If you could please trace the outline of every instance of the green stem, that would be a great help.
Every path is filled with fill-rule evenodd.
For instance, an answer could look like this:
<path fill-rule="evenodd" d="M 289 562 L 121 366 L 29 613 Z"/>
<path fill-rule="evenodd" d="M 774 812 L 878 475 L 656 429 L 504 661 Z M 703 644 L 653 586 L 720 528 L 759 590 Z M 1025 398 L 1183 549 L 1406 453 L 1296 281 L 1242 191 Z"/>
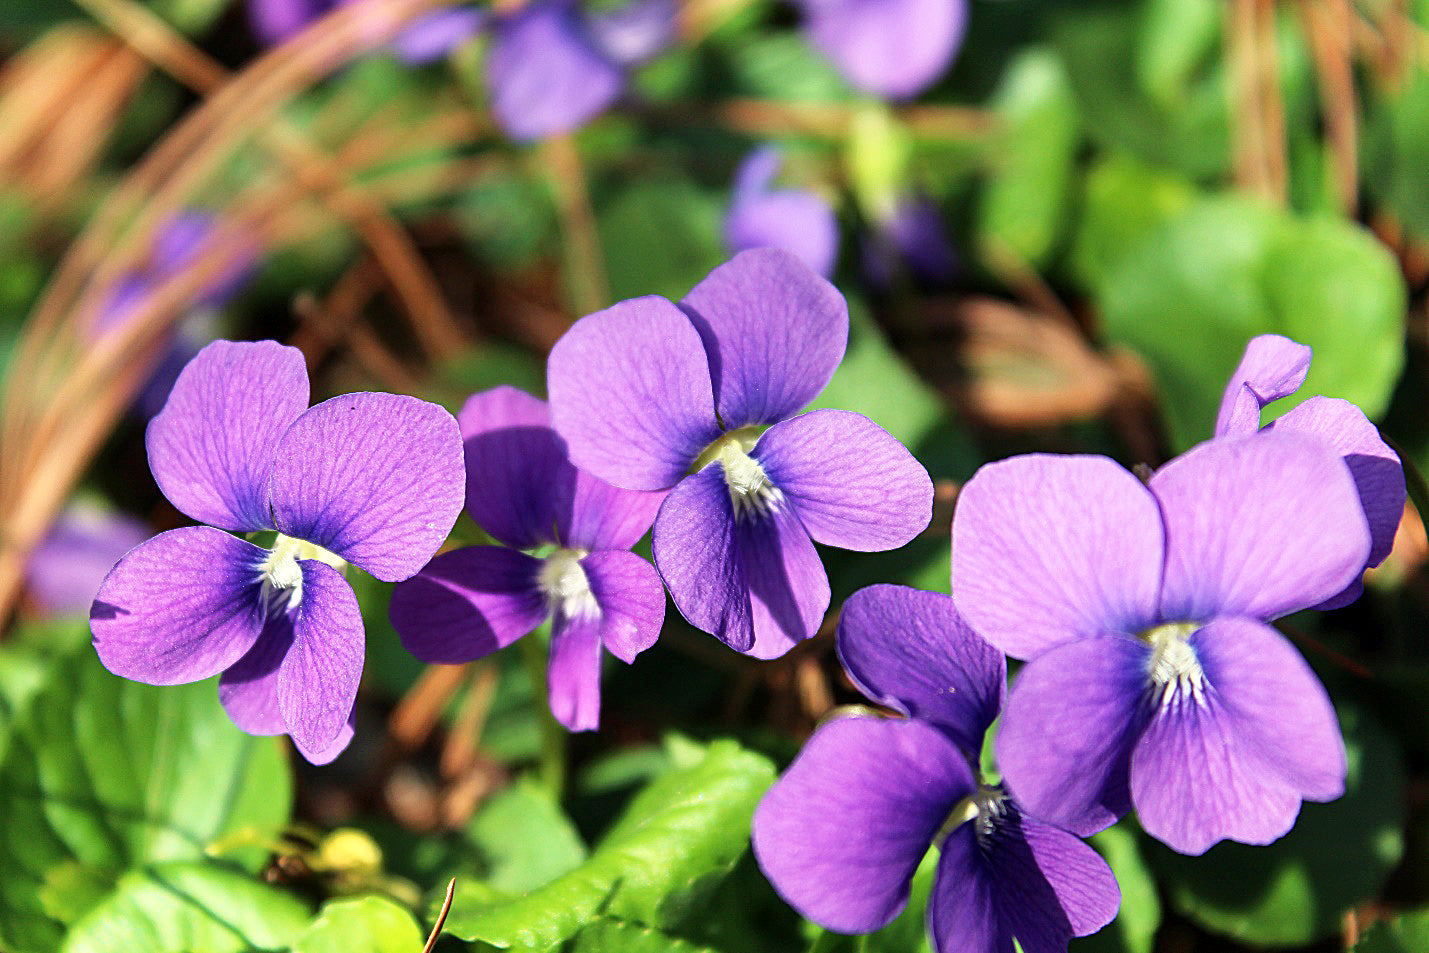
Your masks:
<path fill-rule="evenodd" d="M 548 652 L 543 649 L 542 642 L 533 634 L 517 641 L 521 656 L 536 693 L 540 705 L 541 745 L 539 772 L 543 782 L 558 800 L 564 796 L 567 730 L 551 715 L 547 674 Z"/>

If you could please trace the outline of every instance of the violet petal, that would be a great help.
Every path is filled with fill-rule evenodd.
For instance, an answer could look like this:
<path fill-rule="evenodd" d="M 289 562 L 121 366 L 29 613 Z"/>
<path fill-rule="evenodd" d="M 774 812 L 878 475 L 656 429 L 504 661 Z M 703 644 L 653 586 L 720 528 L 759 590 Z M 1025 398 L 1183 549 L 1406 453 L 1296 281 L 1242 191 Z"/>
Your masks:
<path fill-rule="evenodd" d="M 658 54 L 672 45 L 677 38 L 679 9 L 674 0 L 633 0 L 623 6 L 610 10 L 589 11 L 585 14 L 584 23 L 591 42 L 612 62 L 624 67 L 631 67 Z"/>
<path fill-rule="evenodd" d="M 1216 439 L 1200 445 L 1171 461 L 1153 476 L 1148 486 L 1161 505 L 1166 531 L 1166 559 L 1161 598 L 1161 617 L 1167 621 L 1205 619 L 1218 615 L 1242 615 L 1265 620 L 1320 603 L 1343 590 L 1365 568 L 1371 538 L 1350 472 L 1334 452 L 1312 437 L 1273 430 L 1248 437 Z"/>
<path fill-rule="evenodd" d="M 268 502 L 268 488 L 275 452 L 289 426 L 306 411 L 310 395 L 306 367 L 301 351 L 272 341 L 252 342 L 215 341 L 200 351 L 179 376 L 162 411 L 147 425 L 146 442 L 151 471 L 162 492 L 180 511 L 197 521 L 235 531 L 251 531 L 273 527 Z"/>
<path fill-rule="evenodd" d="M 813 45 L 829 57 L 853 86 L 878 95 L 901 99 L 912 97 L 931 85 L 945 70 L 961 44 L 966 26 L 967 0 L 801 0 L 807 18 L 806 29 Z"/>
<path fill-rule="evenodd" d="M 551 711 L 556 720 L 570 731 L 594 730 L 599 727 L 601 658 L 601 618 L 597 615 L 582 615 L 567 619 L 558 613 L 552 629 L 548 673 L 548 695 Z"/>
<path fill-rule="evenodd" d="M 1114 920 L 1120 903 L 1120 888 L 1106 861 L 1088 845 L 1070 833 L 1018 813 L 999 824 L 999 833 L 989 856 L 989 865 L 997 887 L 996 902 L 1003 920 L 1026 953 L 1065 953 L 1069 939 L 1092 934 Z"/>
<path fill-rule="evenodd" d="M 753 819 L 753 849 L 759 864 L 780 895 L 801 914 L 833 931 L 864 934 L 888 924 L 906 905 L 911 877 L 953 806 L 975 788 L 969 766 L 951 742 L 933 727 L 917 721 L 846 715 L 826 722 L 815 732 L 791 766 L 762 799 Z"/>
<path fill-rule="evenodd" d="M 1132 474 L 1103 456 L 1022 455 L 982 467 L 961 491 L 952 528 L 952 594 L 961 615 L 984 638 L 1011 656 L 1027 659 L 1072 638 L 1117 632 L 1134 633 L 1155 620 L 1164 550 L 1162 520 L 1154 498 Z"/>
<path fill-rule="evenodd" d="M 412 397 L 378 393 L 356 393 L 333 398 L 311 408 L 291 425 L 274 454 L 271 488 L 273 514 L 279 532 L 320 545 L 385 581 L 409 578 L 432 558 L 451 530 L 462 507 L 465 481 L 461 434 L 455 420 L 440 406 Z"/>
<path fill-rule="evenodd" d="M 765 147 L 748 156 L 740 168 L 730 208 L 725 221 L 725 242 L 735 252 L 766 247 L 780 248 L 790 252 L 817 274 L 828 277 L 832 274 L 837 257 L 839 237 L 837 220 L 829 203 L 812 191 L 792 188 L 774 189 L 771 184 L 780 162 L 778 151 L 772 147 Z"/>
<path fill-rule="evenodd" d="M 842 664 L 858 688 L 872 700 L 943 728 L 965 752 L 980 751 L 984 734 L 1001 709 L 1006 685 L 1006 664 L 1003 656 L 962 621 L 949 596 L 888 583 L 858 590 L 844 602 L 837 635 L 837 651 Z"/>
<path fill-rule="evenodd" d="M 504 544 L 521 550 L 556 542 L 555 529 L 569 511 L 575 492 L 576 470 L 567 460 L 563 441 L 550 427 L 549 413 L 544 401 L 512 387 L 500 387 L 470 396 L 457 416 L 464 441 L 467 511 L 481 528 Z"/>
<path fill-rule="evenodd" d="M 293 641 L 278 668 L 277 693 L 279 708 L 288 731 L 300 752 L 310 760 L 339 752 L 330 750 L 352 715 L 364 660 L 364 633 L 361 613 L 353 589 L 336 569 L 315 560 L 302 560 L 302 597 L 292 614 Z"/>
<path fill-rule="evenodd" d="M 934 953 L 1013 953 L 1012 938 L 1001 922 L 996 895 L 997 886 L 987 872 L 971 825 L 966 823 L 953 830 L 941 845 L 937 870 L 925 917 Z"/>
<path fill-rule="evenodd" d="M 254 33 L 261 43 L 267 46 L 276 46 L 293 37 L 311 22 L 334 7 L 336 0 L 248 0 L 248 16 Z"/>
<path fill-rule="evenodd" d="M 666 602 L 664 589 L 655 568 L 645 559 L 628 551 L 594 551 L 580 561 L 601 614 L 600 639 L 605 648 L 624 662 L 632 663 L 637 655 L 654 645 L 658 638 L 663 622 Z"/>
<path fill-rule="evenodd" d="M 1142 700 L 1148 688 L 1149 647 L 1135 640 L 1118 636 L 1095 636 L 1068 642 L 1030 660 L 1013 681 L 996 740 L 997 761 L 1009 790 L 1029 814 L 1084 836 L 1109 826 L 1128 809 L 1127 775 L 1129 754 L 1142 725 Z"/>
<path fill-rule="evenodd" d="M 244 656 L 222 673 L 218 689 L 220 701 L 235 725 L 244 732 L 255 735 L 272 735 L 285 734 L 287 729 L 278 701 L 278 671 L 294 640 L 292 617 L 285 613 L 269 619 L 259 638 Z"/>
<path fill-rule="evenodd" d="M 677 307 L 663 298 L 651 296 L 624 301 L 580 320 L 554 345 L 548 364 L 551 417 L 558 433 L 565 439 L 572 462 L 578 467 L 617 486 L 638 490 L 663 490 L 678 483 L 704 448 L 720 435 L 707 360 L 701 340 L 693 325 Z"/>
<path fill-rule="evenodd" d="M 43 610 L 55 613 L 84 612 L 89 609 L 106 575 L 126 553 L 149 538 L 151 532 L 143 523 L 132 517 L 87 501 L 77 501 L 67 505 L 40 543 L 32 550 L 26 565 L 26 588 L 33 601 Z"/>
<path fill-rule="evenodd" d="M 485 25 L 487 18 L 485 11 L 464 8 L 440 10 L 417 19 L 394 38 L 391 45 L 394 52 L 407 63 L 417 65 L 428 63 L 444 57 L 460 47 L 477 34 Z"/>
<path fill-rule="evenodd" d="M 1278 334 L 1263 334 L 1252 339 L 1247 345 L 1239 365 L 1227 383 L 1218 414 L 1215 431 L 1216 437 L 1254 434 L 1260 427 L 1262 408 L 1270 402 L 1295 393 L 1305 381 L 1312 359 L 1312 349 Z"/>
<path fill-rule="evenodd" d="M 548 616 L 548 605 L 537 581 L 542 562 L 530 556 L 500 546 L 472 546 L 440 554 L 416 575 L 394 587 L 389 607 L 390 618 L 407 650 L 425 663 L 458 664 L 481 658 L 513 642 L 535 629 Z"/>
<path fill-rule="evenodd" d="M 926 470 L 898 440 L 869 419 L 857 413 L 828 409 L 813 411 L 774 425 L 762 436 L 751 455 L 760 462 L 771 482 L 787 497 L 809 535 L 820 543 L 856 551 L 882 551 L 904 546 L 928 526 L 932 516 L 933 484 Z"/>
<path fill-rule="evenodd" d="M 710 273 L 680 302 L 704 343 L 721 420 L 727 430 L 780 421 L 798 412 L 824 389 L 845 354 L 848 332 L 847 304 L 836 288 L 789 252 L 771 247 L 742 252 Z"/>
<path fill-rule="evenodd" d="M 149 684 L 168 685 L 191 682 L 210 677 L 232 665 L 250 649 L 263 629 L 265 614 L 259 600 L 261 564 L 267 553 L 258 547 L 212 527 L 189 527 L 164 532 L 129 551 L 105 578 L 91 607 L 90 622 L 94 646 L 105 667 L 116 675 Z"/>

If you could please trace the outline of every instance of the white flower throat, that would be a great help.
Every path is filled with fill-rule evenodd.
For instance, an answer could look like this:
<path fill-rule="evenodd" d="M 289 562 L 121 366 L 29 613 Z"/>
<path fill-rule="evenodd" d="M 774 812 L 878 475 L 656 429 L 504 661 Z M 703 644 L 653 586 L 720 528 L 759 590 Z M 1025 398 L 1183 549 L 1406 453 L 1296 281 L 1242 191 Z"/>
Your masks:
<path fill-rule="evenodd" d="M 341 571 L 345 571 L 346 561 L 330 551 L 307 541 L 278 534 L 272 547 L 259 567 L 261 587 L 260 601 L 269 614 L 291 611 L 301 603 L 303 592 L 303 576 L 299 560 L 315 559 Z"/>
<path fill-rule="evenodd" d="M 576 549 L 558 548 L 543 560 L 538 579 L 538 583 L 552 610 L 568 618 L 590 617 L 599 614 L 599 607 L 590 585 L 589 579 L 580 561 L 589 553 Z"/>
<path fill-rule="evenodd" d="M 755 428 L 743 428 L 723 435 L 710 445 L 698 458 L 693 469 L 697 471 L 715 462 L 720 463 L 736 519 L 749 514 L 763 516 L 777 509 L 784 499 L 782 492 L 770 481 L 761 464 L 749 455 L 760 434 Z"/>
<path fill-rule="evenodd" d="M 1197 622 L 1177 622 L 1158 625 L 1142 632 L 1139 637 L 1151 647 L 1152 652 L 1148 666 L 1148 672 L 1154 689 L 1160 692 L 1159 702 L 1162 706 L 1190 699 L 1198 704 L 1204 700 L 1205 676 L 1194 649 L 1188 644 L 1190 636 L 1201 627 Z"/>

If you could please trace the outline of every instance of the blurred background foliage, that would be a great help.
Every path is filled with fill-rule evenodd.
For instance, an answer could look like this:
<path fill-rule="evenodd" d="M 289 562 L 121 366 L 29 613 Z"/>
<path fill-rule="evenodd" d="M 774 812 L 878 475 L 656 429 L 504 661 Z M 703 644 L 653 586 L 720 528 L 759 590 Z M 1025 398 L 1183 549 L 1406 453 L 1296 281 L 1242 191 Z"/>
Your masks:
<path fill-rule="evenodd" d="M 384 0 L 338 11 L 274 50 L 258 45 L 240 0 L 6 0 L 0 7 L 0 608 L 0 951 L 417 951 L 453 876 L 458 880 L 442 949 L 572 950 L 590 953 L 926 950 L 921 909 L 933 868 L 925 863 L 908 912 L 874 937 L 841 938 L 802 922 L 775 896 L 746 851 L 753 805 L 821 716 L 856 697 L 831 649 L 840 599 L 876 580 L 947 591 L 948 529 L 959 485 L 983 462 L 1020 451 L 1096 452 L 1154 466 L 1210 434 L 1223 385 L 1249 337 L 1278 331 L 1315 347 L 1307 395 L 1343 396 L 1360 404 L 1419 470 L 1429 466 L 1429 4 L 1414 0 L 970 0 L 967 38 L 932 90 L 895 105 L 856 91 L 800 32 L 797 11 L 773 0 L 687 0 L 675 44 L 637 70 L 618 104 L 574 133 L 514 143 L 492 119 L 481 36 L 419 68 L 383 51 L 396 27 L 439 2 Z M 48 585 L 87 559 L 89 587 L 123 550 L 40 563 L 66 517 L 76 538 L 122 513 L 141 535 L 181 524 L 146 470 L 141 390 L 177 339 L 274 337 L 304 350 L 320 396 L 362 388 L 415 393 L 456 408 L 469 393 L 507 382 L 541 393 L 545 351 L 576 317 L 630 295 L 679 295 L 730 254 L 725 228 L 737 166 L 752 149 L 771 142 L 784 160 L 778 181 L 830 203 L 841 235 L 835 277 L 854 315 L 848 356 L 819 404 L 864 411 L 913 448 L 938 481 L 936 517 L 925 535 L 895 554 L 824 553 L 836 599 L 822 633 L 775 663 L 740 658 L 670 614 L 661 642 L 632 666 L 609 665 L 601 732 L 564 738 L 545 716 L 537 639 L 465 667 L 427 669 L 404 652 L 385 617 L 390 586 L 352 571 L 367 621 L 369 654 L 354 745 L 330 768 L 310 769 L 275 739 L 242 736 L 223 716 L 212 684 L 156 689 L 111 677 L 89 651 L 84 599 L 58 605 Z M 1173 855 L 1125 821 L 1092 841 L 1115 868 L 1125 898 L 1117 921 L 1074 952 L 1193 953 L 1263 949 L 1413 953 L 1429 950 L 1429 592 L 1424 525 L 1411 505 L 1392 554 L 1357 605 L 1284 623 L 1336 699 L 1350 755 L 1350 790 L 1338 803 L 1307 805 L 1294 832 L 1266 849 L 1222 844 L 1200 859 Z M 934 276 L 887 252 L 880 230 L 894 203 L 913 193 L 927 202 L 954 260 Z M 156 236 L 185 209 L 210 215 L 215 236 L 182 262 L 158 261 Z M 146 283 L 120 328 L 102 327 L 115 288 L 142 273 Z M 246 281 L 219 300 L 214 284 L 242 259 Z M 464 517 L 452 543 L 481 538 Z"/>

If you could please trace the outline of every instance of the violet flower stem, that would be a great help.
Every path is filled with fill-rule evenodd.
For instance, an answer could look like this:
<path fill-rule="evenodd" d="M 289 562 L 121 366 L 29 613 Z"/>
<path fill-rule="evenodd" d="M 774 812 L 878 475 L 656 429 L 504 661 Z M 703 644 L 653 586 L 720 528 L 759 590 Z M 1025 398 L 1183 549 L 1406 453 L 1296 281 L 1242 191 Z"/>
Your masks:
<path fill-rule="evenodd" d="M 541 640 L 529 637 L 519 640 L 516 644 L 537 695 L 541 735 L 539 773 L 542 780 L 558 801 L 564 794 L 566 768 L 566 730 L 551 713 L 547 675 L 548 649 Z"/>

